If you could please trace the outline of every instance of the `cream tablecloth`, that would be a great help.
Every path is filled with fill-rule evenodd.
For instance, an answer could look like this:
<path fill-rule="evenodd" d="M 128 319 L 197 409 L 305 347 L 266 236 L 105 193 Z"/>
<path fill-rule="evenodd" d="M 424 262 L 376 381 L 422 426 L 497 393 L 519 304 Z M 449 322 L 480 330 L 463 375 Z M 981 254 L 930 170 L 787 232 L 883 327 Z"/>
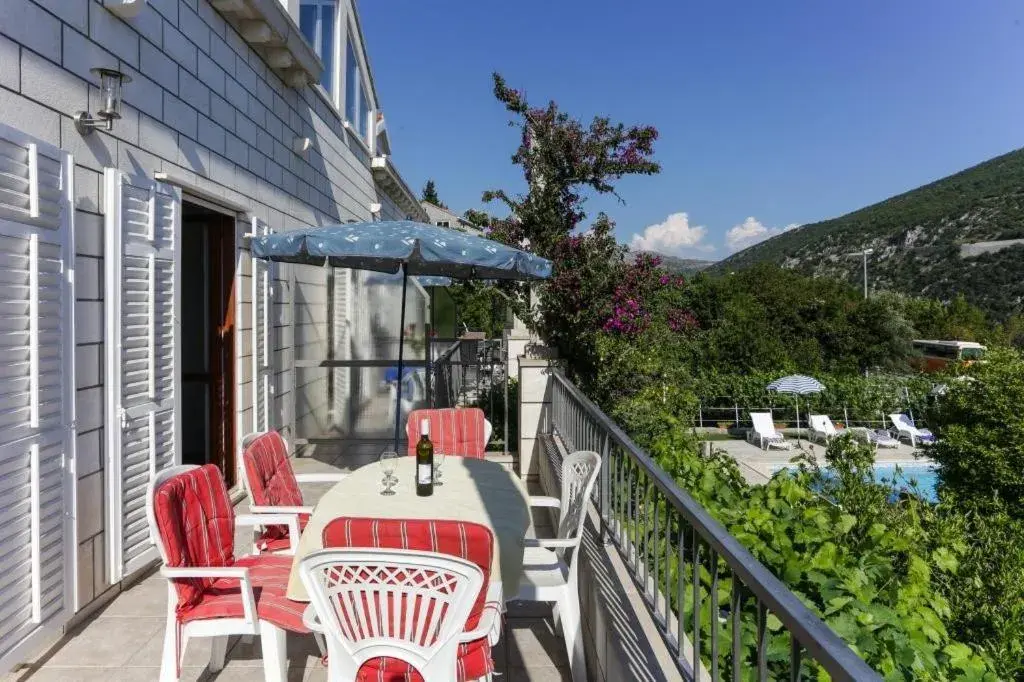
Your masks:
<path fill-rule="evenodd" d="M 398 478 L 394 496 L 381 496 L 382 473 L 378 463 L 368 464 L 356 470 L 334 486 L 320 499 L 300 539 L 290 574 L 287 595 L 291 600 L 306 602 L 308 597 L 299 577 L 298 564 L 308 554 L 322 548 L 322 530 L 333 519 L 345 516 L 356 517 L 405 518 L 458 520 L 480 523 L 490 528 L 494 534 L 496 544 L 490 580 L 501 581 L 503 594 L 507 596 L 517 594 L 522 571 L 524 542 L 531 525 L 526 486 L 519 478 L 496 463 L 453 456 L 447 457 L 443 465 L 443 486 L 435 486 L 433 496 L 419 498 L 415 492 L 414 471 L 415 457 L 400 457 L 395 471 Z"/>

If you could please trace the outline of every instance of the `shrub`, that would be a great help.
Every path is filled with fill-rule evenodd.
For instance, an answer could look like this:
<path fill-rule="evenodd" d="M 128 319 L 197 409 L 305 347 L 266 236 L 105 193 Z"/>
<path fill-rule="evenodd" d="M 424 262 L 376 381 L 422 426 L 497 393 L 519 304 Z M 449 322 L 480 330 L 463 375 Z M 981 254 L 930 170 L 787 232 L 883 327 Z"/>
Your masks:
<path fill-rule="evenodd" d="M 991 349 L 986 360 L 962 369 L 962 378 L 950 379 L 946 393 L 937 399 L 928 416 L 928 423 L 938 438 L 937 443 L 929 447 L 926 454 L 940 464 L 940 494 L 973 505 L 993 504 L 1015 518 L 1024 518 L 1024 358 L 1018 351 L 1007 349 Z"/>

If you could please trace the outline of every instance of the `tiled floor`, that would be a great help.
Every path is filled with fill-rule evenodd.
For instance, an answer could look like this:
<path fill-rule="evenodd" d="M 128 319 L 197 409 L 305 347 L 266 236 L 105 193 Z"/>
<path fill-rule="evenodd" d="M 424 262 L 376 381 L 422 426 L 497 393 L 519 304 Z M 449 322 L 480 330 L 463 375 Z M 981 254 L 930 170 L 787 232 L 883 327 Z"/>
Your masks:
<path fill-rule="evenodd" d="M 12 673 L 4 681 L 55 682 L 139 682 L 158 679 L 167 595 L 164 581 L 156 574 L 148 576 L 122 593 L 96 616 L 68 636 L 60 646 L 29 667 Z M 502 682 L 569 680 L 563 641 L 552 629 L 549 610 L 537 605 L 514 605 L 510 608 L 503 638 L 494 651 L 496 669 Z M 210 653 L 209 640 L 199 639 L 188 643 L 181 681 L 216 680 L 223 682 L 262 679 L 259 640 L 247 645 L 236 638 L 230 645 L 225 668 L 217 675 L 205 670 Z M 321 663 L 312 636 L 288 635 L 289 682 L 326 680 L 326 669 Z M 356 461 L 322 457 L 296 460 L 297 471 L 324 471 L 351 468 Z M 235 543 L 240 553 L 247 552 L 245 538 L 240 534 Z M 549 528 L 538 526 L 538 535 L 550 534 Z M 306 493 L 316 500 L 317 490 L 311 489 Z"/>

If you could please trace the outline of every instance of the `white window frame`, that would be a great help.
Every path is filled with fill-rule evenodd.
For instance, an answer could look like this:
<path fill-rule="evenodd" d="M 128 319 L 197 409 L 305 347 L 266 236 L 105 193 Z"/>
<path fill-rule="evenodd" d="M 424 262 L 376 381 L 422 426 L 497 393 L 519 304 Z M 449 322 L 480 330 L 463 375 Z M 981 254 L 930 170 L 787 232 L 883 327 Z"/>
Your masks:
<path fill-rule="evenodd" d="M 299 13 L 296 23 L 300 24 L 300 32 L 305 40 L 305 35 L 301 30 L 301 9 L 305 6 L 315 6 L 317 15 L 314 41 L 311 46 L 316 54 L 323 60 L 322 51 L 322 7 L 327 6 L 334 7 L 334 45 L 332 50 L 331 89 L 327 89 L 319 81 L 314 86 L 321 89 L 326 95 L 329 101 L 338 107 L 343 98 L 343 85 L 341 64 L 344 60 L 341 48 L 342 44 L 340 33 L 343 25 L 341 20 L 342 8 L 342 0 L 298 0 Z"/>
<path fill-rule="evenodd" d="M 355 38 L 359 35 L 350 21 L 346 21 L 344 60 L 344 88 L 339 109 L 344 121 L 348 122 L 348 128 L 369 148 L 376 133 L 375 127 L 376 113 L 375 103 L 368 93 L 366 73 L 368 68 L 360 53 L 362 46 L 360 41 Z M 354 57 L 357 80 L 357 86 L 354 90 L 353 115 L 351 119 L 348 114 L 348 58 L 349 54 L 348 49 L 348 44 L 352 44 L 352 56 Z M 365 100 L 366 107 L 366 120 L 362 122 L 366 129 L 360 131 L 360 126 L 357 120 L 360 116 L 360 109 Z"/>

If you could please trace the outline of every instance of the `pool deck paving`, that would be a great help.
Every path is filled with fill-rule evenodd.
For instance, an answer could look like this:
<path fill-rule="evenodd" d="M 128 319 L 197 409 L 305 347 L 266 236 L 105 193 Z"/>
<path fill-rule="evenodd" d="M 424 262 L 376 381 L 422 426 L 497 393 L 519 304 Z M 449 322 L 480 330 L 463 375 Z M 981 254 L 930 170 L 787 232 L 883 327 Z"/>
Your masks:
<path fill-rule="evenodd" d="M 787 450 L 773 448 L 765 450 L 756 445 L 742 439 L 716 440 L 711 441 L 713 449 L 725 451 L 737 461 L 742 473 L 748 482 L 754 484 L 763 484 L 779 469 L 790 465 L 792 460 L 803 453 L 811 454 L 820 464 L 824 462 L 825 446 L 820 441 L 812 442 L 805 438 L 798 439 L 787 435 L 787 442 L 791 442 L 791 448 Z M 901 442 L 897 448 L 876 448 L 876 463 L 908 465 L 915 464 L 925 464 L 930 461 L 922 455 L 921 450 Z"/>

